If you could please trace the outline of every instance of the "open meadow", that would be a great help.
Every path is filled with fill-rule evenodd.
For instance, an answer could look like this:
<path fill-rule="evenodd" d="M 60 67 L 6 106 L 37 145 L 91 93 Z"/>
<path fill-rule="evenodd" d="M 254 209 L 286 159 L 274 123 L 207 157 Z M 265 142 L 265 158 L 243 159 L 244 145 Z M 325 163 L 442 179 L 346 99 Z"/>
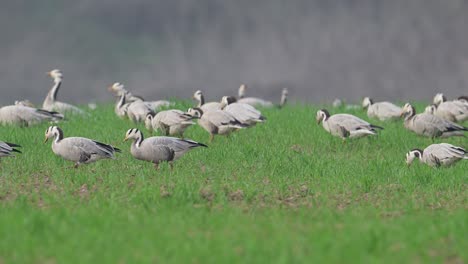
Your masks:
<path fill-rule="evenodd" d="M 210 145 L 206 148 L 196 148 L 174 163 L 172 172 L 168 164 L 162 164 L 157 172 L 151 163 L 135 160 L 129 153 L 131 142 L 122 142 L 128 129 L 138 126 L 148 138 L 149 132 L 141 125 L 136 126 L 128 120 L 121 120 L 114 114 L 113 105 L 100 105 L 87 117 L 73 117 L 58 124 L 67 136 L 84 136 L 122 148 L 116 160 L 104 160 L 74 169 L 73 164 L 53 154 L 50 142 L 43 144 L 47 123 L 28 128 L 0 127 L 0 139 L 22 145 L 22 154 L 0 160 L 0 263 L 399 263 L 468 263 L 468 161 L 461 161 L 452 167 L 436 169 L 416 161 L 410 168 L 405 165 L 405 153 L 414 148 L 424 148 L 432 143 L 432 139 L 420 137 L 404 129 L 402 122 L 370 121 L 385 128 L 378 136 L 346 141 L 332 136 L 315 122 L 315 115 L 320 106 L 297 104 L 289 105 L 282 109 L 260 109 L 268 119 L 266 123 L 234 133 L 229 137 L 217 136 L 213 143 L 208 143 L 208 135 L 200 126 L 192 126 L 186 132 L 185 137 Z M 434 140 L 468 148 L 468 139 L 460 137 Z M 367 120 L 366 112 L 359 109 L 347 111 Z M 187 110 L 192 102 L 179 102 L 176 108 Z M 328 107 L 332 114 L 346 110 Z M 424 109 L 422 104 L 417 104 L 418 113 Z"/>

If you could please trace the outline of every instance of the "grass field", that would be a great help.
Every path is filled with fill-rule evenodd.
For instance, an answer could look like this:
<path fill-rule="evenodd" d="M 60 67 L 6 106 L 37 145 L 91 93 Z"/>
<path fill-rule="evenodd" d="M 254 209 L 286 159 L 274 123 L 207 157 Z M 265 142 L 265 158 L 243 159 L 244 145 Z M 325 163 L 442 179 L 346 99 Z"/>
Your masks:
<path fill-rule="evenodd" d="M 399 263 L 468 263 L 468 161 L 462 161 L 450 168 L 433 169 L 416 161 L 409 169 L 405 163 L 405 153 L 414 147 L 423 148 L 432 143 L 430 139 L 419 137 L 405 130 L 401 122 L 390 123 L 372 122 L 386 127 L 378 137 L 350 141 L 343 144 L 340 139 L 331 136 L 314 122 L 318 107 L 302 105 L 287 106 L 283 109 L 263 109 L 267 123 L 236 133 L 229 137 L 218 137 L 206 148 L 195 149 L 176 162 L 173 171 L 164 163 L 157 172 L 151 164 L 136 160 L 129 154 L 130 142 L 122 143 L 126 130 L 136 126 L 113 115 L 113 105 L 99 107 L 90 118 L 73 118 L 59 125 L 67 136 L 84 136 L 115 145 L 124 151 L 114 160 L 105 160 L 75 169 L 70 168 L 73 164 L 53 155 L 50 142 L 43 145 L 44 133 L 49 124 L 28 128 L 0 127 L 0 139 L 21 144 L 23 153 L 17 157 L 2 160 L 0 182 L 0 263 Z M 208 142 L 208 135 L 201 127 L 193 126 L 186 133 L 186 137 L 203 142 Z M 468 147 L 467 138 L 435 140 Z M 351 112 L 367 119 L 363 111 L 357 110 Z"/>

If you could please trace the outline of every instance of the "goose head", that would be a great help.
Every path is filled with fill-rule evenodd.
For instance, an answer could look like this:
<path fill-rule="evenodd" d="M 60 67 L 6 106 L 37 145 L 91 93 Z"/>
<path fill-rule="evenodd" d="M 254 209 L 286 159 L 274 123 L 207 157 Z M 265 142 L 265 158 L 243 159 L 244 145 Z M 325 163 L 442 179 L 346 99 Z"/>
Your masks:
<path fill-rule="evenodd" d="M 447 101 L 446 97 L 441 93 L 439 93 L 435 95 L 433 99 L 433 103 L 437 105 L 441 104 L 443 102 Z"/>
<path fill-rule="evenodd" d="M 248 87 L 244 84 L 240 84 L 242 85 L 239 88 L 238 93 L 238 97 L 240 98 L 244 98 L 245 96 L 245 91 L 247 88 Z"/>
<path fill-rule="evenodd" d="M 131 140 L 141 141 L 143 139 L 143 135 L 141 131 L 140 130 L 136 128 L 132 128 L 127 131 L 125 136 L 124 141 Z"/>
<path fill-rule="evenodd" d="M 363 101 L 362 102 L 362 106 L 365 110 L 366 109 L 373 104 L 373 100 L 372 99 L 368 97 L 364 97 Z"/>
<path fill-rule="evenodd" d="M 148 113 L 145 119 L 145 126 L 149 131 L 153 131 L 153 129 L 152 122 L 154 117 L 153 116 L 150 112 L 149 115 Z"/>
<path fill-rule="evenodd" d="M 434 104 L 427 106 L 425 109 L 424 113 L 431 114 L 433 115 L 435 112 L 437 108 L 437 105 Z"/>
<path fill-rule="evenodd" d="M 221 103 L 222 107 L 223 108 L 228 105 L 236 102 L 238 100 L 235 97 L 231 96 L 223 96 L 220 103 Z"/>
<path fill-rule="evenodd" d="M 58 82 L 62 81 L 63 77 L 63 76 L 62 72 L 58 69 L 54 69 L 52 70 L 48 72 L 47 71 L 47 75 L 54 79 L 54 82 Z"/>
<path fill-rule="evenodd" d="M 187 114 L 193 117 L 197 118 L 201 118 L 203 114 L 203 111 L 199 108 L 190 108 L 187 110 Z"/>
<path fill-rule="evenodd" d="M 419 149 L 414 149 L 412 150 L 406 154 L 406 163 L 409 167 L 411 165 L 415 158 L 421 159 L 422 155 L 423 155 L 423 151 Z"/>
<path fill-rule="evenodd" d="M 288 94 L 289 94 L 288 88 L 283 88 L 282 90 L 280 102 L 280 107 L 284 106 L 286 103 L 288 98 Z"/>
<path fill-rule="evenodd" d="M 410 103 L 407 103 L 403 106 L 402 110 L 401 117 L 408 118 L 414 116 L 416 113 L 415 109 Z"/>
<path fill-rule="evenodd" d="M 319 124 L 324 121 L 325 121 L 330 117 L 330 113 L 325 109 L 320 109 L 322 110 L 317 111 L 316 118 L 317 124 Z"/>
<path fill-rule="evenodd" d="M 115 82 L 115 83 L 108 87 L 108 91 L 112 92 L 118 95 L 120 95 L 126 91 L 123 84 L 118 82 Z"/>
<path fill-rule="evenodd" d="M 50 126 L 45 132 L 45 138 L 44 143 L 45 143 L 50 139 L 55 137 L 56 139 L 56 141 L 63 139 L 63 132 L 59 127 L 55 126 Z"/>

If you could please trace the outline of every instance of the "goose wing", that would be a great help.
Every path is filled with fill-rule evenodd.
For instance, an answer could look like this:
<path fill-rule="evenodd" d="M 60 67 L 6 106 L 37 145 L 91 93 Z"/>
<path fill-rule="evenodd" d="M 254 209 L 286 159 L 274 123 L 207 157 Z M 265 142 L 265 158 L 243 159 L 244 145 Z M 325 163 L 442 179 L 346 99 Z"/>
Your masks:
<path fill-rule="evenodd" d="M 232 114 L 239 120 L 242 122 L 255 121 L 260 121 L 260 122 L 265 120 L 265 117 L 262 116 L 261 112 L 256 109 L 252 106 L 248 104 L 242 103 L 233 103 L 231 104 L 230 104 L 225 107 L 225 111 L 226 111 Z"/>

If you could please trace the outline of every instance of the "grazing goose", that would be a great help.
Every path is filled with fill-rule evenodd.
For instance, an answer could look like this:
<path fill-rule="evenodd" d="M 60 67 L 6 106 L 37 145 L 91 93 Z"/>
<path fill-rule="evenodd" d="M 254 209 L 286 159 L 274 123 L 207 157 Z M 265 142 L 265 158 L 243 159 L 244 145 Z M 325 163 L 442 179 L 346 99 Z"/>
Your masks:
<path fill-rule="evenodd" d="M 453 102 L 444 102 L 438 105 L 434 104 L 430 105 L 426 107 L 424 113 L 432 114 L 434 115 L 450 121 L 453 122 L 462 122 L 468 120 L 468 104 L 465 108 L 460 104 L 456 104 L 454 100 Z"/>
<path fill-rule="evenodd" d="M 62 114 L 68 112 L 78 114 L 84 114 L 84 111 L 73 105 L 66 103 L 61 102 L 56 100 L 57 95 L 60 87 L 62 83 L 63 75 L 61 71 L 57 69 L 55 69 L 47 73 L 49 76 L 53 78 L 54 84 L 50 91 L 48 93 L 43 103 L 43 109 L 50 111 L 56 111 L 62 113 Z"/>
<path fill-rule="evenodd" d="M 46 130 L 44 143 L 46 142 L 51 138 L 55 138 L 52 144 L 52 149 L 55 154 L 67 160 L 75 162 L 74 168 L 77 168 L 81 164 L 86 164 L 94 162 L 101 159 L 114 159 L 115 152 L 121 152 L 121 150 L 115 147 L 86 138 L 80 137 L 71 137 L 65 138 L 62 130 L 56 126 L 51 126 Z"/>
<path fill-rule="evenodd" d="M 419 135 L 433 138 L 440 137 L 460 136 L 464 136 L 464 131 L 468 131 L 468 129 L 458 124 L 449 121 L 444 119 L 437 116 L 426 113 L 416 114 L 416 110 L 411 104 L 407 103 L 404 107 L 401 115 L 405 117 L 404 124 L 405 128 Z"/>
<path fill-rule="evenodd" d="M 210 142 L 212 142 L 214 138 L 214 135 L 227 135 L 235 130 L 240 129 L 247 127 L 247 125 L 243 124 L 238 120 L 231 114 L 225 111 L 221 110 L 217 110 L 206 112 L 199 108 L 189 108 L 187 113 L 194 117 L 199 118 L 198 123 L 201 127 L 205 129 L 210 135 Z"/>
<path fill-rule="evenodd" d="M 243 124 L 245 124 L 249 126 L 253 126 L 257 123 L 262 123 L 266 121 L 266 117 L 262 116 L 261 112 L 256 109 L 252 106 L 248 104 L 242 103 L 237 103 L 235 97 L 229 96 L 223 96 L 221 101 L 222 109 L 227 112 L 231 114 L 232 116 Z"/>
<path fill-rule="evenodd" d="M 147 115 L 150 115 L 148 114 L 154 115 L 155 113 L 152 107 L 145 102 L 143 101 L 135 101 L 137 102 L 130 103 L 126 108 L 126 112 L 129 119 L 136 123 L 145 121 Z"/>
<path fill-rule="evenodd" d="M 173 109 L 159 112 L 153 117 L 152 115 L 147 115 L 145 122 L 145 126 L 150 132 L 154 130 L 159 130 L 166 136 L 178 136 L 183 138 L 183 133 L 187 128 L 195 123 L 192 121 L 193 117 L 182 111 Z"/>
<path fill-rule="evenodd" d="M 194 93 L 193 98 L 194 99 L 198 101 L 197 109 L 198 108 L 200 108 L 203 112 L 207 112 L 217 110 L 221 110 L 221 103 L 217 102 L 213 102 L 205 103 L 204 95 L 203 95 L 202 91 L 198 90 Z"/>
<path fill-rule="evenodd" d="M 165 100 L 149 101 L 145 101 L 143 97 L 134 95 L 130 92 L 124 88 L 124 85 L 118 82 L 117 82 L 112 85 L 108 87 L 108 90 L 112 92 L 117 96 L 120 97 L 124 93 L 126 97 L 125 100 L 127 103 L 140 102 L 145 102 L 146 105 L 150 108 L 155 111 L 164 107 L 168 107 L 174 104 L 170 102 Z"/>
<path fill-rule="evenodd" d="M 417 149 L 412 150 L 406 154 L 406 162 L 409 167 L 416 157 L 422 162 L 432 167 L 449 166 L 463 159 L 468 159 L 467 152 L 464 148 L 445 143 L 439 144 L 433 144 L 429 146 L 423 150 Z"/>
<path fill-rule="evenodd" d="M 401 116 L 402 109 L 394 104 L 389 102 L 380 102 L 374 103 L 372 99 L 366 96 L 363 100 L 362 105 L 364 109 L 367 109 L 367 114 L 369 118 L 376 118 L 382 121 L 389 120 L 395 120 L 400 118 Z"/>
<path fill-rule="evenodd" d="M 56 122 L 63 119 L 65 117 L 61 114 L 56 112 L 52 112 L 27 106 L 21 104 L 6 106 L 0 108 L 0 124 L 9 125 L 30 126 L 44 122 Z"/>
<path fill-rule="evenodd" d="M 377 133 L 375 129 L 383 129 L 383 128 L 369 123 L 353 115 L 347 114 L 336 114 L 331 116 L 327 110 L 323 109 L 318 111 L 316 115 L 316 119 L 318 124 L 322 123 L 325 130 L 335 136 L 341 137 L 343 139 L 348 138 L 358 138 L 370 135 L 376 135 Z"/>
<path fill-rule="evenodd" d="M 142 132 L 135 128 L 127 130 L 127 132 L 124 141 L 131 139 L 135 141 L 131 144 L 131 154 L 137 159 L 154 163 L 156 169 L 158 169 L 159 163 L 165 161 L 169 162 L 172 169 L 172 161 L 176 160 L 193 148 L 200 147 L 208 147 L 204 144 L 186 139 L 182 139 L 171 137 L 152 137 L 145 139 Z"/>
<path fill-rule="evenodd" d="M 13 156 L 13 152 L 20 153 L 22 152 L 16 149 L 17 148 L 22 146 L 16 144 L 0 141 L 0 158 L 5 157 Z"/>

